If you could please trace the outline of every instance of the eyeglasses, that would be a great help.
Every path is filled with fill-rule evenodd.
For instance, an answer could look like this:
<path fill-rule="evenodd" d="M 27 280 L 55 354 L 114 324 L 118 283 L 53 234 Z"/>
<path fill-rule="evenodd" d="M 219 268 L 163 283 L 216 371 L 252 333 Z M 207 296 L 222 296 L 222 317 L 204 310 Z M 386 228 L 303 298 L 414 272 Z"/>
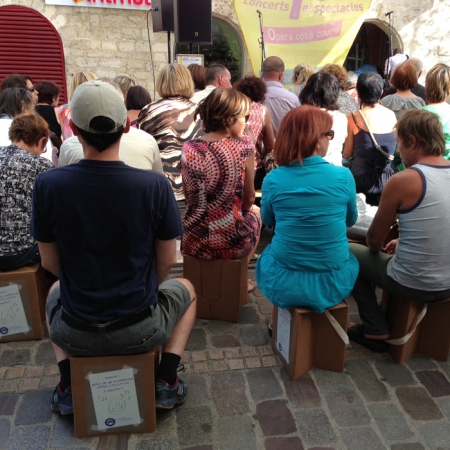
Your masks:
<path fill-rule="evenodd" d="M 33 86 L 30 87 L 26 89 L 31 92 L 32 92 L 32 93 L 36 91 L 36 88 Z"/>
<path fill-rule="evenodd" d="M 322 134 L 327 137 L 328 140 L 333 140 L 335 134 L 334 130 L 329 130 L 331 131 L 328 131 L 324 133 Z"/>

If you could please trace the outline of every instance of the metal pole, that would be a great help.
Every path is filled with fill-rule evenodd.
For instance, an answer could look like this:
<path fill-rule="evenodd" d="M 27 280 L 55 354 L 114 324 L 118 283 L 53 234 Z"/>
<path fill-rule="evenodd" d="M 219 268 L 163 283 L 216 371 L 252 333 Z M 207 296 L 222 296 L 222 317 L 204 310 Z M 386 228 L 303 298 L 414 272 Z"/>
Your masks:
<path fill-rule="evenodd" d="M 170 31 L 167 32 L 168 40 L 168 64 L 171 64 L 171 42 Z"/>

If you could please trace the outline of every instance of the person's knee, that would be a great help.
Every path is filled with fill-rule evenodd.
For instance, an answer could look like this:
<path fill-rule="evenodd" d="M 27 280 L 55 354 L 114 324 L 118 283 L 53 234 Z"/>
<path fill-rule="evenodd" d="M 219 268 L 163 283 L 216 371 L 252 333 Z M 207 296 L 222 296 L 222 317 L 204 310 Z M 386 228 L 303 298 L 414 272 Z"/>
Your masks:
<path fill-rule="evenodd" d="M 185 286 L 189 292 L 191 303 L 196 301 L 197 297 L 196 296 L 195 289 L 193 285 L 188 279 L 182 278 L 176 278 L 175 280 L 179 282 Z"/>

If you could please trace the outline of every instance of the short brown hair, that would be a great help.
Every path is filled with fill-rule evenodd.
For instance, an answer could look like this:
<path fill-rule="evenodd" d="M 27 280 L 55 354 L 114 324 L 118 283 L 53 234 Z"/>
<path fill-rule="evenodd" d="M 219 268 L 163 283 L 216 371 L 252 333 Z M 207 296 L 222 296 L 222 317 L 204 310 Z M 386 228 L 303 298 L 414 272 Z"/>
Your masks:
<path fill-rule="evenodd" d="M 233 88 L 241 92 L 255 102 L 263 102 L 265 98 L 267 92 L 267 88 L 265 82 L 261 79 L 257 77 L 253 76 L 247 76 L 244 78 L 239 80 L 234 83 Z"/>
<path fill-rule="evenodd" d="M 187 68 L 190 73 L 194 83 L 194 88 L 200 90 L 201 90 L 205 89 L 206 85 L 205 84 L 205 78 L 206 70 L 207 70 L 204 66 L 197 64 L 191 64 L 187 66 Z"/>
<path fill-rule="evenodd" d="M 397 124 L 397 136 L 406 147 L 412 144 L 412 137 L 414 137 L 423 154 L 439 156 L 445 154 L 445 141 L 443 133 L 443 128 L 439 116 L 427 110 L 419 110 L 415 109 L 406 111 Z"/>
<path fill-rule="evenodd" d="M 442 63 L 438 63 L 427 73 L 425 87 L 426 94 L 426 98 L 428 103 L 442 103 L 446 101 L 450 96 L 450 67 L 447 65 Z"/>
<path fill-rule="evenodd" d="M 9 131 L 9 137 L 12 143 L 22 141 L 28 145 L 32 145 L 37 144 L 42 137 L 47 137 L 51 134 L 47 123 L 41 116 L 33 114 L 19 114 L 12 121 Z"/>
<path fill-rule="evenodd" d="M 217 131 L 227 131 L 229 127 L 235 123 L 239 118 L 249 114 L 250 106 L 250 101 L 247 96 L 237 90 L 217 88 L 203 100 L 199 104 L 196 110 L 195 115 L 199 114 L 203 122 L 203 128 L 206 133 Z"/>
<path fill-rule="evenodd" d="M 418 85 L 417 73 L 414 65 L 408 62 L 405 62 L 397 67 L 395 71 L 390 80 L 391 84 L 398 90 L 406 90 L 414 88 Z"/>
<path fill-rule="evenodd" d="M 176 96 L 181 96 L 190 99 L 194 94 L 194 84 L 190 73 L 188 69 L 182 65 L 176 63 L 172 63 L 165 66 L 160 73 L 156 82 L 156 90 L 160 96 L 160 97 L 165 98 Z"/>
<path fill-rule="evenodd" d="M 333 123 L 331 115 L 316 107 L 304 105 L 303 106 L 293 109 L 286 114 L 281 122 L 275 143 L 274 150 L 275 161 L 280 165 L 288 165 L 297 160 L 301 163 L 303 159 L 312 156 L 318 142 L 323 133 L 331 130 Z"/>
<path fill-rule="evenodd" d="M 340 87 L 343 90 L 346 84 L 347 80 L 347 70 L 342 66 L 335 64 L 327 64 L 323 66 L 322 66 L 320 70 L 320 72 L 322 72 L 327 73 L 334 76 L 338 79 Z"/>
<path fill-rule="evenodd" d="M 273 72 L 280 73 L 284 72 L 285 68 L 284 62 L 278 57 L 274 56 L 270 56 L 264 60 L 262 67 L 262 72 Z"/>

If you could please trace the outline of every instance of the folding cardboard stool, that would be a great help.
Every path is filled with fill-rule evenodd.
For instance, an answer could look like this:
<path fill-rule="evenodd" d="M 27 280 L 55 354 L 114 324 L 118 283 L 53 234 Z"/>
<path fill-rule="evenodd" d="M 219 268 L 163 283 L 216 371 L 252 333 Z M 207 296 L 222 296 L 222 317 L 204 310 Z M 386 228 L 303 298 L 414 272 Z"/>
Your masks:
<path fill-rule="evenodd" d="M 247 257 L 237 260 L 207 260 L 185 255 L 184 257 L 183 276 L 193 283 L 197 296 L 197 318 L 212 319 L 233 322 L 239 322 L 239 308 L 248 302 L 247 284 L 248 278 L 247 261 Z"/>
<path fill-rule="evenodd" d="M 96 357 L 83 358 L 78 356 L 70 358 L 74 413 L 75 434 L 76 438 L 121 434 L 151 433 L 156 431 L 155 380 L 156 372 L 159 365 L 159 347 L 148 353 L 135 355 Z"/>
<path fill-rule="evenodd" d="M 38 339 L 43 339 L 44 334 L 43 331 L 42 323 L 45 318 L 45 307 L 47 291 L 45 275 L 44 269 L 39 264 L 35 264 L 12 271 L 0 272 L 0 343 Z"/>
<path fill-rule="evenodd" d="M 425 303 L 410 301 L 390 295 L 387 291 L 383 291 L 381 305 L 386 314 L 387 321 L 391 330 L 390 337 L 388 341 L 390 353 L 397 364 L 402 364 L 415 355 L 421 355 L 442 361 L 447 361 L 450 348 L 450 328 L 448 323 L 450 316 L 450 298 L 439 302 Z"/>
<path fill-rule="evenodd" d="M 343 373 L 345 360 L 345 349 L 349 341 L 346 333 L 348 313 L 348 306 L 344 301 L 327 310 L 322 315 L 307 308 L 293 308 L 286 310 L 282 310 L 285 318 L 288 317 L 283 326 L 284 330 L 278 330 L 278 317 L 280 310 L 276 307 L 273 319 L 272 346 L 275 353 L 279 358 L 292 380 L 298 378 L 313 367 Z M 285 344 L 289 341 L 289 349 L 283 349 L 281 340 Z M 283 352 L 288 355 L 289 361 L 283 356 Z M 290 316 L 285 316 L 288 310 Z"/>

